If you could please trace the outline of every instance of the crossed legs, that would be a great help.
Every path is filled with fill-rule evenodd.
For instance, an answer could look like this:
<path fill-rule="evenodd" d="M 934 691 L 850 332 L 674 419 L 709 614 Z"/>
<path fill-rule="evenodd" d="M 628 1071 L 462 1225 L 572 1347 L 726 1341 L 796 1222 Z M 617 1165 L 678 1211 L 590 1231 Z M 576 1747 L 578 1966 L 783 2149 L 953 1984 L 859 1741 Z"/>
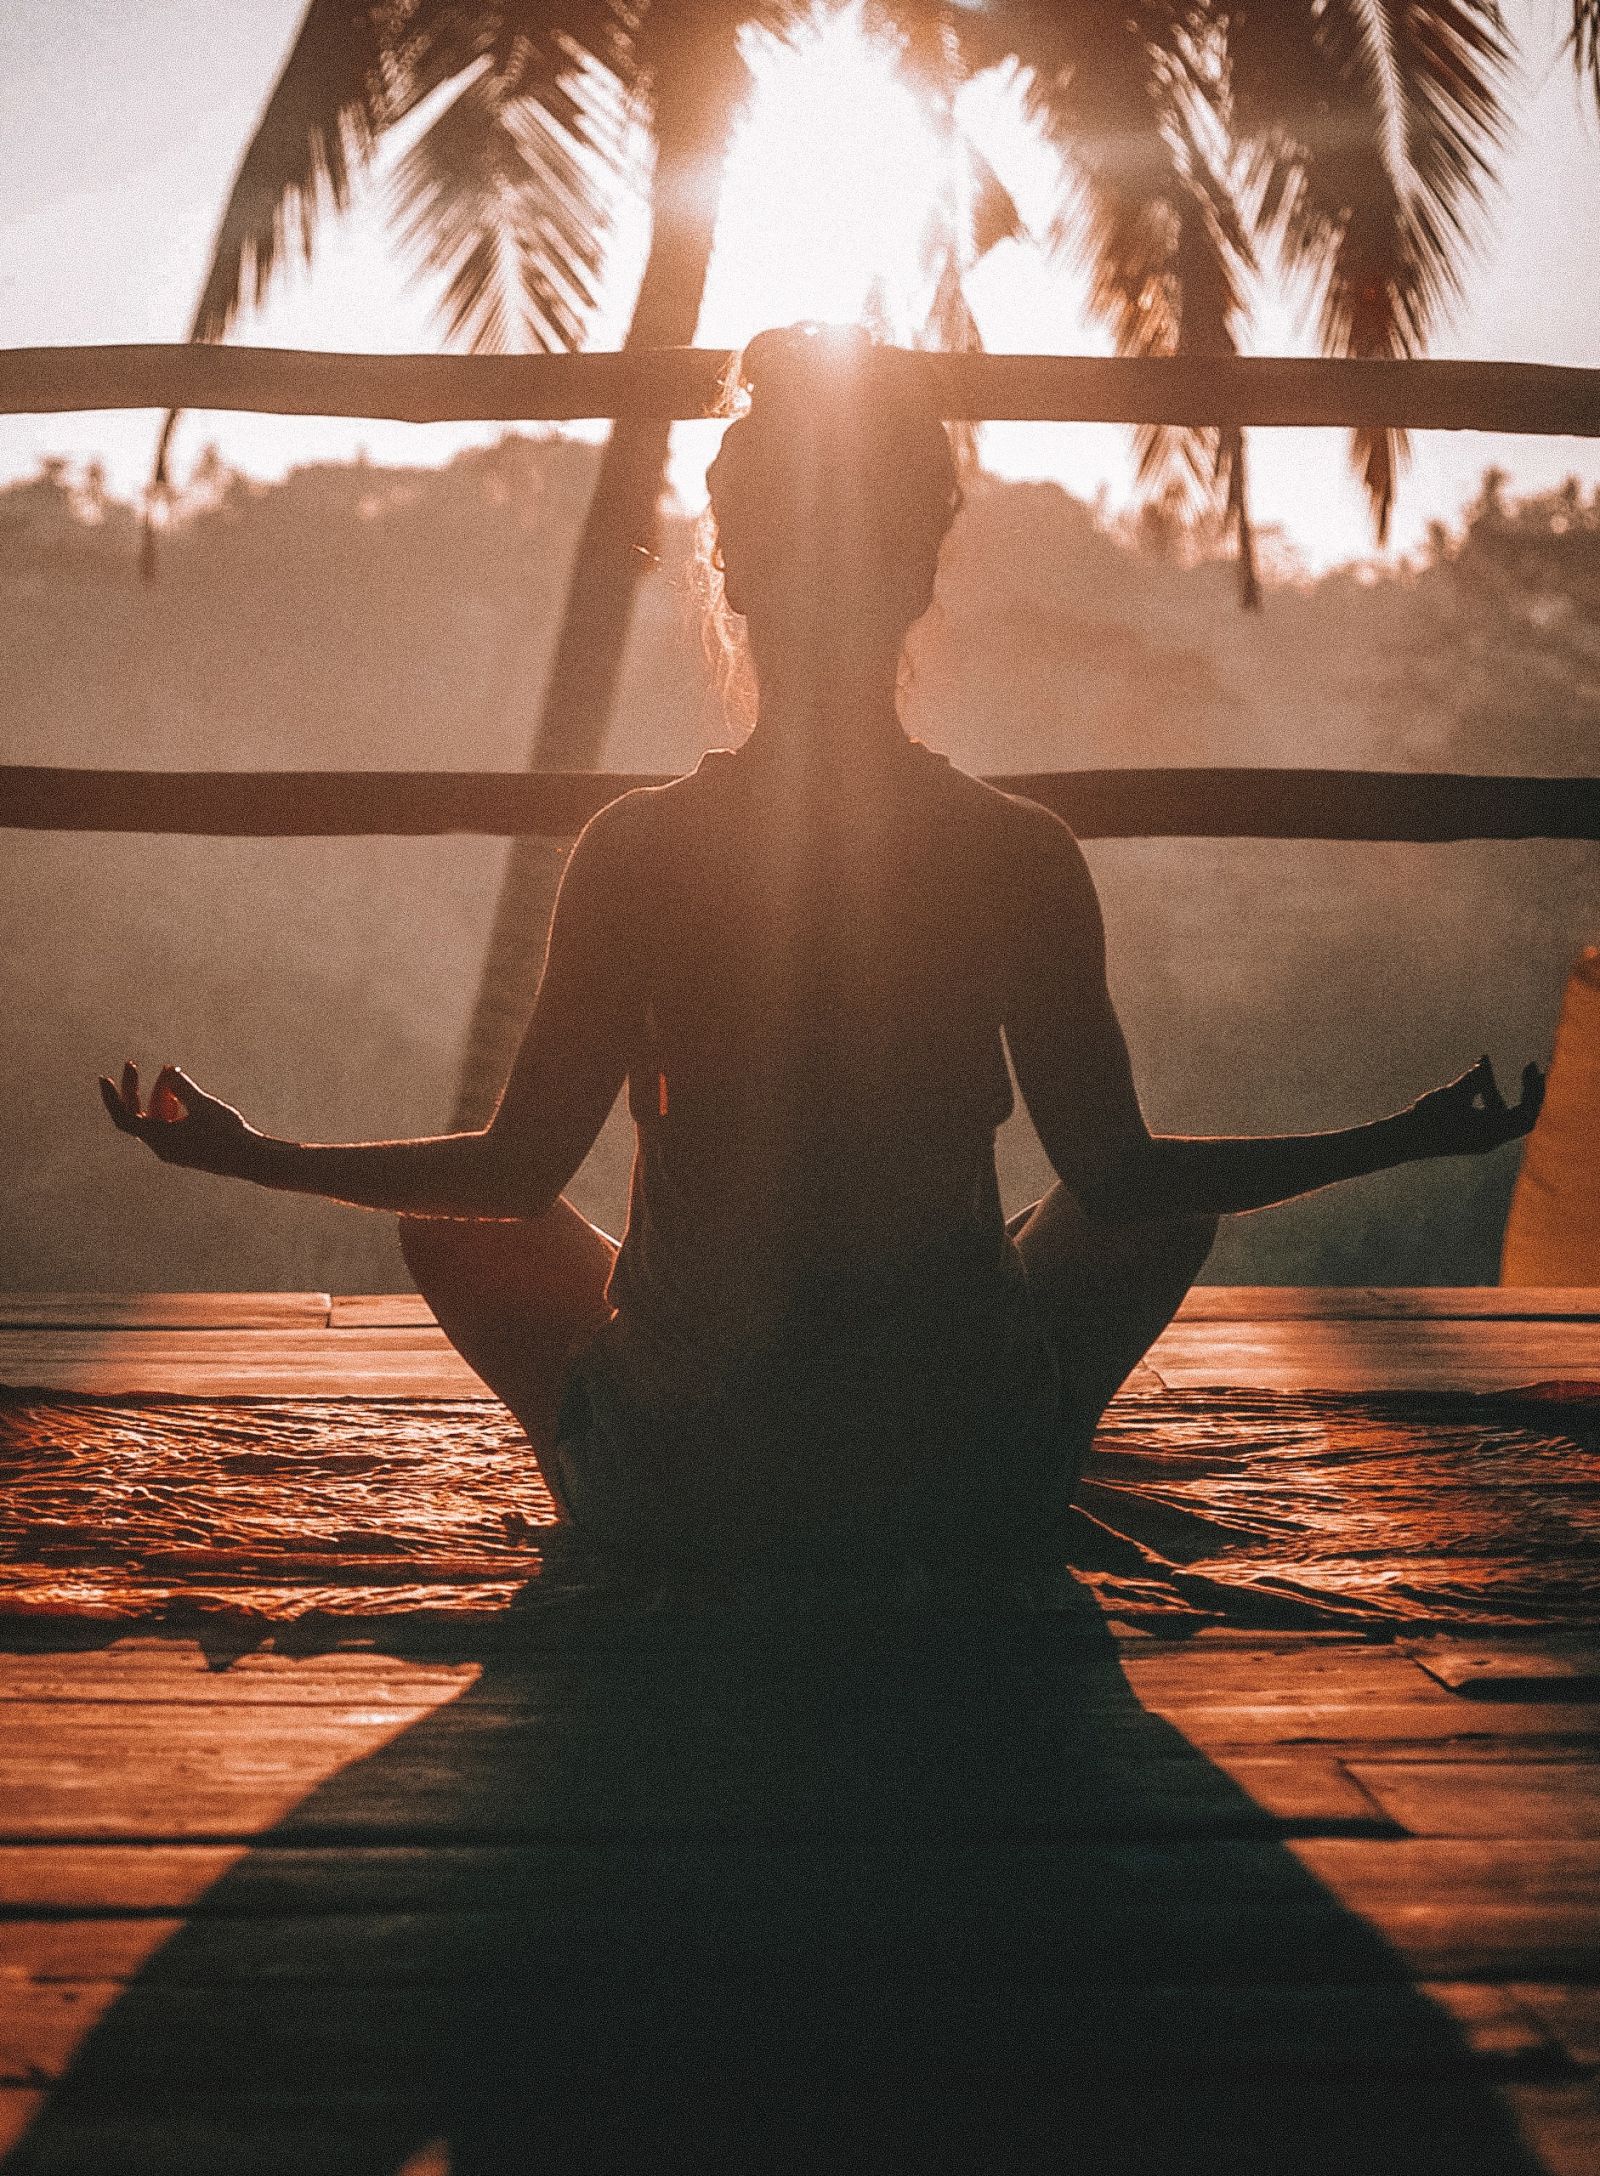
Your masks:
<path fill-rule="evenodd" d="M 1012 1218 L 1008 1226 L 1023 1259 L 1038 1308 L 1057 1351 L 1071 1422 L 1082 1431 L 1084 1446 L 1115 1393 L 1169 1323 L 1202 1267 L 1217 1234 L 1218 1218 L 1207 1216 L 1144 1219 L 1119 1223 L 1091 1223 L 1070 1191 L 1058 1183 L 1042 1199 Z"/>
<path fill-rule="evenodd" d="M 564 1513 L 554 1451 L 559 1410 L 573 1355 L 610 1315 L 605 1293 L 617 1246 L 563 1198 L 537 1220 L 500 1223 L 400 1218 L 400 1247 L 412 1276 L 453 1345 L 523 1425 L 548 1485 Z M 1092 1225 L 1068 1190 L 1059 1184 L 1009 1222 L 1039 1308 L 1059 1355 L 1070 1425 L 1084 1447 L 1113 1395 L 1171 1319 L 1206 1259 L 1218 1228 L 1215 1218 L 1193 1217 Z"/>
<path fill-rule="evenodd" d="M 523 1425 L 545 1480 L 564 1515 L 554 1458 L 558 1414 L 573 1355 L 611 1315 L 605 1296 L 617 1245 L 561 1197 L 541 1218 L 520 1222 L 489 1222 L 403 1217 L 398 1221 L 401 1251 L 413 1278 L 452 1344 Z"/>

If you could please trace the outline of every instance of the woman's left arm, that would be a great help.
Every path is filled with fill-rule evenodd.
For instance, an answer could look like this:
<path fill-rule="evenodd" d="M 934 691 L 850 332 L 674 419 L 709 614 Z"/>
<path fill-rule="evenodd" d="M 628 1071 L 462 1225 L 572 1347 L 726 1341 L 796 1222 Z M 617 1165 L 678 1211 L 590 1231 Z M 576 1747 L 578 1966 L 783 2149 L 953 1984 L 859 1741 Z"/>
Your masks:
<path fill-rule="evenodd" d="M 102 1077 L 99 1087 L 112 1121 L 171 1164 L 369 1208 L 411 1215 L 493 1220 L 532 1219 L 551 1206 L 583 1160 L 610 1110 L 625 1076 L 638 966 L 630 906 L 618 843 L 625 819 L 615 805 L 594 819 L 576 845 L 561 882 L 535 1009 L 496 1114 L 482 1130 L 419 1139 L 338 1145 L 277 1140 L 250 1127 L 239 1112 L 201 1089 L 175 1066 L 164 1067 L 143 1110 L 136 1067 L 128 1063 L 119 1086 Z"/>

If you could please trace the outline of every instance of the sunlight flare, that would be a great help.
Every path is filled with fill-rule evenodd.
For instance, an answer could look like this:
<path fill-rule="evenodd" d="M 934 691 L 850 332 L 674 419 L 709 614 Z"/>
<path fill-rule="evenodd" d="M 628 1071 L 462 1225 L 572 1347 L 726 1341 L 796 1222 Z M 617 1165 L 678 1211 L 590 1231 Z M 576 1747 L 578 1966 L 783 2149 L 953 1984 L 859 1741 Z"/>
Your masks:
<path fill-rule="evenodd" d="M 751 36 L 749 54 L 755 86 L 751 107 L 732 149 L 702 333 L 708 343 L 740 341 L 758 328 L 804 317 L 855 322 L 876 295 L 894 333 L 903 336 L 919 300 L 925 242 L 941 183 L 939 138 L 916 94 L 897 76 L 892 47 L 867 35 L 857 8 L 817 23 L 791 44 L 764 33 Z"/>

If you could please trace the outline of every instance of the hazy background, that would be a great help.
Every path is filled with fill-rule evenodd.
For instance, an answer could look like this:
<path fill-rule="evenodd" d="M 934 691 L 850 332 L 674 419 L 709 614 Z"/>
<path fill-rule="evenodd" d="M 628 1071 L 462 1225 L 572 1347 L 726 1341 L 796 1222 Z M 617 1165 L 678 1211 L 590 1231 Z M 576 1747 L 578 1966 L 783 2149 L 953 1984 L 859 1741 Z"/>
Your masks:
<path fill-rule="evenodd" d="M 179 1061 L 265 1128 L 312 1139 L 434 1131 L 444 1123 L 505 847 L 496 841 L 194 841 L 9 834 L 0 857 L 0 993 L 8 1028 L 0 1096 L 0 1284 L 12 1287 L 403 1287 L 391 1220 L 165 1170 L 114 1133 L 100 1113 L 93 1077 L 124 1058 Z M 517 767 L 522 762 L 594 454 L 571 440 L 511 436 L 428 469 L 330 463 L 263 484 L 202 461 L 152 588 L 137 582 L 135 516 L 88 471 L 57 465 L 0 490 L 0 703 L 8 761 L 167 767 Z M 1226 566 L 1191 562 L 1157 519 L 1108 518 L 1052 483 L 979 481 L 949 545 L 939 602 L 918 641 L 911 730 L 973 770 L 1182 763 L 1284 763 L 1567 772 L 1590 770 L 1600 696 L 1600 501 L 1585 488 L 1522 499 L 1493 484 L 1410 565 L 1300 576 L 1283 544 L 1263 615 L 1239 613 Z M 1106 905 L 1115 981 L 1151 1123 L 1169 1131 L 1326 1127 L 1378 1115 L 1491 1051 L 1506 1070 L 1546 1051 L 1571 955 L 1600 934 L 1600 848 L 1547 844 L 1420 847 L 1129 841 L 1088 848 Z M 1208 1273 L 1221 1281 L 1492 1282 L 1515 1153 L 1379 1177 L 1228 1225 Z M 624 769 L 682 769 L 723 738 L 686 596 L 681 521 L 643 598 L 607 762 Z M 617 1230 L 630 1142 L 616 1118 L 574 1191 L 590 1213 Z M 1047 1183 L 1037 1144 L 1019 1119 L 1002 1141 L 1005 1190 L 1014 1205 Z"/>

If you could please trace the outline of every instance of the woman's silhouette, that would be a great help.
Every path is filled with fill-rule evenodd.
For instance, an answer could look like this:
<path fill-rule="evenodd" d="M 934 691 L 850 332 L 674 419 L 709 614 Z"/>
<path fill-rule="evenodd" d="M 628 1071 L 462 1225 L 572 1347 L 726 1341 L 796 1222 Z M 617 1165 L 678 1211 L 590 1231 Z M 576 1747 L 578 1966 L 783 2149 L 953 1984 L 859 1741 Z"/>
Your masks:
<path fill-rule="evenodd" d="M 711 569 L 723 628 L 740 624 L 759 698 L 749 738 L 670 786 L 627 794 L 588 825 L 566 866 L 535 1011 L 493 1121 L 482 1132 L 383 1144 L 312 1146 L 266 1138 L 171 1067 L 142 1111 L 136 1070 L 102 1086 L 112 1118 L 168 1161 L 401 1214 L 406 1261 L 455 1345 L 520 1418 L 558 1504 L 580 1532 L 649 1563 L 771 1561 L 773 1552 L 1038 1591 L 1058 1575 L 1072 1479 L 1101 1410 L 1174 1311 L 1204 1260 L 1220 1217 L 1419 1157 L 1485 1151 L 1528 1131 L 1543 1087 L 1531 1065 L 1514 1108 L 1501 1101 L 1487 1060 L 1397 1116 L 1333 1134 L 1239 1141 L 1151 1137 L 1107 988 L 1096 890 L 1071 831 L 1050 813 L 973 780 L 905 735 L 896 707 L 906 633 L 927 607 L 959 493 L 947 434 L 906 371 L 859 336 L 802 328 L 759 335 L 742 357 L 738 411 L 710 472 Z M 627 1229 L 619 1250 L 561 1197 L 625 1083 L 638 1134 Z M 993 1133 L 1012 1105 L 1006 1052 L 1059 1183 L 1008 1228 L 996 1186 Z"/>

